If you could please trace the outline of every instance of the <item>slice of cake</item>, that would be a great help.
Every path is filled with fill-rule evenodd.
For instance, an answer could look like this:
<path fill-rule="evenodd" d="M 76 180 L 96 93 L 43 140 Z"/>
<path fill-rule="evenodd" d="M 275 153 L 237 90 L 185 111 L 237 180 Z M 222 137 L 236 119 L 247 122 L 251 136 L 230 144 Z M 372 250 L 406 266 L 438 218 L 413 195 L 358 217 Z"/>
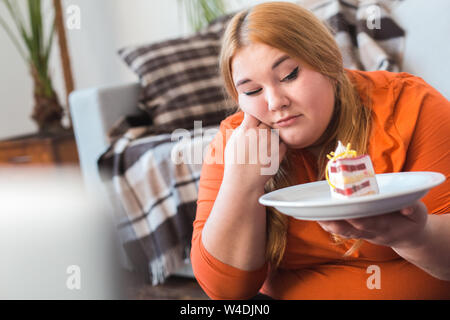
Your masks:
<path fill-rule="evenodd" d="M 337 149 L 328 156 L 329 160 L 326 171 L 326 177 L 329 184 L 332 197 L 337 198 L 346 198 L 373 194 L 377 194 L 379 191 L 373 167 L 370 156 L 366 155 L 362 155 L 358 156 L 355 150 L 350 150 L 350 143 L 346 147 L 339 141 Z"/>

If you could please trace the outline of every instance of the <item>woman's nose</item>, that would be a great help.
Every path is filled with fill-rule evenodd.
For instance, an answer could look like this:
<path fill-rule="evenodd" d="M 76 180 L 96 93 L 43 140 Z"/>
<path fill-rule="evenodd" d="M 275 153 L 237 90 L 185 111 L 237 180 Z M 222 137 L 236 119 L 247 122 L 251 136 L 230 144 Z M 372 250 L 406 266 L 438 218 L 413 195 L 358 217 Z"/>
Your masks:
<path fill-rule="evenodd" d="M 289 100 L 285 94 L 280 90 L 267 90 L 267 98 L 268 108 L 271 112 L 272 111 L 278 110 L 289 105 Z"/>

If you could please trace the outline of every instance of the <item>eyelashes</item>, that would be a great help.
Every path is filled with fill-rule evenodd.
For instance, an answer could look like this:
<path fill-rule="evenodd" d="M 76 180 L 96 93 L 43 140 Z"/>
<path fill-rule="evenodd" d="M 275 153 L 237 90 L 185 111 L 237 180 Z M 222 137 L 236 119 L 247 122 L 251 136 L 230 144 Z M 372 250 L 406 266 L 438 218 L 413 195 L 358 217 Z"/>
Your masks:
<path fill-rule="evenodd" d="M 281 80 L 281 82 L 287 82 L 296 79 L 298 75 L 299 67 L 297 66 L 291 73 Z M 260 92 L 263 89 L 261 88 L 256 90 L 248 92 L 244 92 L 247 96 L 253 95 Z"/>
<path fill-rule="evenodd" d="M 244 93 L 249 96 L 252 95 L 253 95 L 261 91 L 262 89 L 261 88 L 259 89 L 254 91 L 246 92 Z"/>
<path fill-rule="evenodd" d="M 297 66 L 291 73 L 282 80 L 282 82 L 284 82 L 295 79 L 296 78 L 297 78 L 299 67 Z"/>

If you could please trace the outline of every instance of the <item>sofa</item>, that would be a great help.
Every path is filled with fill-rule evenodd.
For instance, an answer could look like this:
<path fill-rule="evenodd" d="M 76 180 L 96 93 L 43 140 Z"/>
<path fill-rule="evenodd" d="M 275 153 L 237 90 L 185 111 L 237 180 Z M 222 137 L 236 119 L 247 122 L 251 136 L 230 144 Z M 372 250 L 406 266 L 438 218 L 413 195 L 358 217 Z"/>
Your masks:
<path fill-rule="evenodd" d="M 105 180 L 99 170 L 99 161 L 108 150 L 113 153 L 110 148 L 124 137 L 111 136 L 111 130 L 125 115 L 140 114 L 144 110 L 142 106 L 143 102 L 142 95 L 143 87 L 142 76 L 138 81 L 115 86 L 104 86 L 73 91 L 70 96 L 70 109 L 80 161 L 81 169 L 87 190 L 98 192 L 101 199 L 110 210 L 114 217 L 121 205 L 112 200 L 114 194 L 105 185 Z M 403 0 L 390 8 L 390 17 L 406 32 L 401 41 L 404 45 L 399 52 L 403 57 L 393 57 L 397 60 L 392 70 L 385 66 L 386 70 L 408 72 L 419 76 L 442 92 L 446 98 L 450 97 L 450 80 L 442 68 L 448 68 L 448 54 L 450 50 L 450 42 L 444 40 L 450 31 L 450 23 L 444 14 L 450 10 L 450 3 L 446 0 L 435 1 L 431 3 L 419 0 Z M 193 277 L 187 254 L 180 260 L 184 263 L 175 263 L 175 267 L 155 278 L 155 270 L 148 272 L 153 274 L 152 284 L 162 283 L 167 276 L 175 274 Z M 136 268 L 136 263 L 130 257 L 130 253 L 123 249 L 121 253 L 123 266 L 131 270 Z M 138 134 L 133 139 L 158 135 L 158 130 L 155 134 Z M 215 119 L 215 123 L 207 123 L 211 128 L 218 127 L 220 120 Z M 122 57 L 134 50 L 128 48 L 126 54 L 122 51 Z M 203 141 L 202 147 L 206 146 L 210 140 Z M 321 1 L 313 1 L 317 8 Z M 220 35 L 214 39 L 217 46 Z M 348 1 L 357 5 L 358 1 Z M 123 212 L 116 215 L 124 217 Z M 357 59 L 361 60 L 361 56 L 356 55 Z M 154 112 L 150 117 L 156 117 Z M 317 12 L 318 16 L 324 12 Z M 348 67 L 355 67 L 350 63 Z M 337 5 L 340 1 L 334 1 Z M 192 130 L 191 126 L 186 130 Z M 221 25 L 220 30 L 224 31 Z M 151 127 L 152 123 L 146 126 Z M 195 170 L 200 170 L 201 166 Z"/>

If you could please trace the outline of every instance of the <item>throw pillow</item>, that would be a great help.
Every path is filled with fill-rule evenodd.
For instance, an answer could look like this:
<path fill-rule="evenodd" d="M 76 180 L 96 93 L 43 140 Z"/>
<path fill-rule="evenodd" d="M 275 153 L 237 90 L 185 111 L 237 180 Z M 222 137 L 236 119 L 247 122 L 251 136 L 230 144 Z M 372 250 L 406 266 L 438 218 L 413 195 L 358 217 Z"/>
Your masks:
<path fill-rule="evenodd" d="M 139 107 L 147 112 L 151 118 L 154 125 L 165 128 L 169 133 L 177 128 L 193 129 L 195 120 L 201 120 L 203 126 L 215 125 L 235 111 L 235 105 L 227 101 L 218 67 L 221 37 L 228 21 L 233 16 L 230 14 L 217 19 L 204 29 L 192 35 L 145 45 L 124 48 L 119 50 L 119 54 L 129 67 L 138 75 L 142 88 L 139 100 Z"/>

